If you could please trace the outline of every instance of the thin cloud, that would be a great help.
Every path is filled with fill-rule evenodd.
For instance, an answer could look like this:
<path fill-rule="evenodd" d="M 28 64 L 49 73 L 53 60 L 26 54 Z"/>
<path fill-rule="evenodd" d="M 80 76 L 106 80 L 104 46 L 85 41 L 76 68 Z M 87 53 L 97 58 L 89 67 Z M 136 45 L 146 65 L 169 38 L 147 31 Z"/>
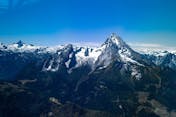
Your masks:
<path fill-rule="evenodd" d="M 9 10 L 13 10 L 19 8 L 20 8 L 25 5 L 30 4 L 41 1 L 39 0 L 0 0 L 0 13 L 4 13 L 8 11 Z"/>
<path fill-rule="evenodd" d="M 158 44 L 144 43 L 129 43 L 129 45 L 137 47 L 147 47 L 152 48 L 165 47 L 162 45 Z"/>
<path fill-rule="evenodd" d="M 98 47 L 102 44 L 99 43 L 91 42 L 81 42 L 77 43 L 70 43 L 76 46 L 80 46 L 81 48 L 81 46 L 88 47 Z"/>
<path fill-rule="evenodd" d="M 148 51 L 170 51 L 168 52 L 176 51 L 176 47 L 171 46 L 167 46 L 159 44 L 147 43 L 129 43 L 130 46 L 134 49 L 138 51 L 145 51 L 143 52 Z"/>

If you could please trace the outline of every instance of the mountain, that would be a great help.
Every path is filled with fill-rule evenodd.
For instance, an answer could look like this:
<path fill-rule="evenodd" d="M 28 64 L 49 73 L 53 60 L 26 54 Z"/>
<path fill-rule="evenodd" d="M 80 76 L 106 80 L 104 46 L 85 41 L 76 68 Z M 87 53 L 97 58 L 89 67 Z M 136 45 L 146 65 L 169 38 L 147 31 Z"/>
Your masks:
<path fill-rule="evenodd" d="M 96 116 L 104 117 L 108 116 L 117 117 L 115 116 L 124 117 L 131 117 L 132 115 L 136 117 L 172 117 L 176 116 L 176 101 L 174 100 L 176 97 L 176 55 L 173 53 L 165 51 L 166 52 L 141 53 L 137 52 L 122 40 L 122 38 L 113 33 L 106 40 L 100 47 L 85 47 L 75 46 L 71 44 L 52 47 L 43 47 L 26 44 L 21 41 L 8 45 L 0 44 L 0 106 L 0 116 L 4 117 L 13 116 L 24 117 L 31 116 L 29 117 L 63 116 L 74 117 L 78 116 L 85 117 L 98 117 Z"/>

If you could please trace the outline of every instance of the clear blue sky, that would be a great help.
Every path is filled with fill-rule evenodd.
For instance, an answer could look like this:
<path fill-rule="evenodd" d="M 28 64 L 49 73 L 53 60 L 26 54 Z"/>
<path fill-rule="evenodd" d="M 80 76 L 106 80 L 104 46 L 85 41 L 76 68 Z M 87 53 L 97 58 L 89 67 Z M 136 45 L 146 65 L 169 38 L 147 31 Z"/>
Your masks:
<path fill-rule="evenodd" d="M 9 2 L 6 0 L 0 0 L 0 42 L 6 43 L 10 43 L 15 42 L 18 40 L 22 40 L 29 43 L 47 45 L 56 45 L 62 43 L 93 42 L 98 43 L 102 43 L 111 32 L 115 32 L 119 34 L 124 40 L 128 42 L 151 43 L 155 43 L 170 46 L 176 46 L 176 0 L 26 0 L 26 3 L 20 2 L 23 0 L 8 0 L 12 2 Z"/>

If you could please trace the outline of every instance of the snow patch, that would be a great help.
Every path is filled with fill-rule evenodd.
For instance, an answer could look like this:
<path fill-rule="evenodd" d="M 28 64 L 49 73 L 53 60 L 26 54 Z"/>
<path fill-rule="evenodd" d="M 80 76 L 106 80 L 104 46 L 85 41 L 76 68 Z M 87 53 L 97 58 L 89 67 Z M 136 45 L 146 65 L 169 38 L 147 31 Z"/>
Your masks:
<path fill-rule="evenodd" d="M 140 80 L 142 77 L 142 75 L 136 67 L 134 67 L 130 70 L 133 70 L 131 72 L 131 76 L 135 78 L 136 80 Z"/>

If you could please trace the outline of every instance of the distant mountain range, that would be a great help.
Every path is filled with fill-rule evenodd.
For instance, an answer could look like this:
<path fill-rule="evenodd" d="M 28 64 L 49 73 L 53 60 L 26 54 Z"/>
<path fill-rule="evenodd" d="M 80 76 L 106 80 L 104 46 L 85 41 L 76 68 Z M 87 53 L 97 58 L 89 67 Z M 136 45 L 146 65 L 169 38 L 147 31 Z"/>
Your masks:
<path fill-rule="evenodd" d="M 130 116 L 139 117 L 176 117 L 176 54 L 173 52 L 164 51 L 160 52 L 153 51 L 140 53 L 134 50 L 127 44 L 120 37 L 113 33 L 100 47 L 81 47 L 70 44 L 53 47 L 43 47 L 26 44 L 21 41 L 8 45 L 0 44 L 0 77 L 1 81 L 0 86 L 0 116 L 5 117 L 13 115 L 19 117 L 48 117 L 46 116 L 56 117 L 60 116 L 67 117 L 98 117 L 96 116 L 107 117 L 132 117 Z"/>

